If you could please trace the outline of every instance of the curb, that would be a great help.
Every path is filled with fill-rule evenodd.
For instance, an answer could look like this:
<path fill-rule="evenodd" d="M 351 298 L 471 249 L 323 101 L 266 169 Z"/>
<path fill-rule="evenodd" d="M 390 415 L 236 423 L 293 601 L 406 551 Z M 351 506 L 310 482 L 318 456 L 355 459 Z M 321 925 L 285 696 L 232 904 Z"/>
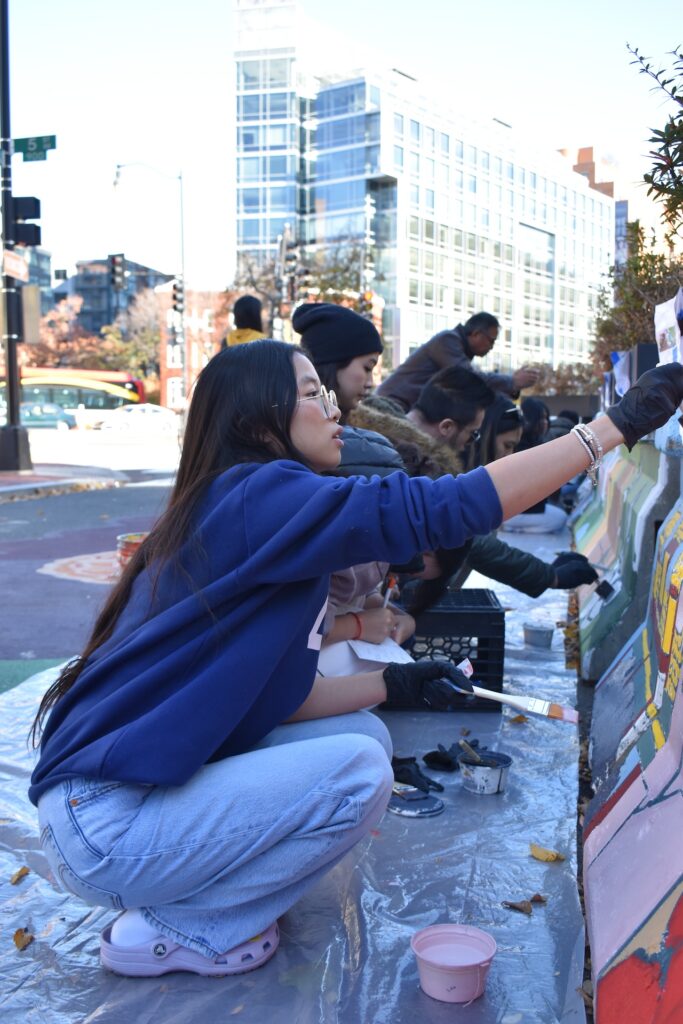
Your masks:
<path fill-rule="evenodd" d="M 71 479 L 50 481 L 12 485 L 5 488 L 0 487 L 0 504 L 42 497 L 88 490 L 108 489 L 120 486 L 122 481 L 118 479 L 94 478 L 73 478 Z"/>

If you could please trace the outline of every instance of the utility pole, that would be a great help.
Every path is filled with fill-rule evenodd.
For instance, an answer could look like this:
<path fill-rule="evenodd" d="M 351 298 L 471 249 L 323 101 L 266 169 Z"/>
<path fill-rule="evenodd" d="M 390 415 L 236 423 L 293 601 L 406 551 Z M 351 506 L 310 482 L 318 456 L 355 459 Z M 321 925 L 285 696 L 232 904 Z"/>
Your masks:
<path fill-rule="evenodd" d="M 19 293 L 15 279 L 3 272 L 2 283 L 3 308 L 0 324 L 5 348 L 6 394 L 7 417 L 5 426 L 0 427 L 0 470 L 30 470 L 32 466 L 27 430 L 20 424 L 20 380 L 18 364 L 17 345 L 19 338 Z M 14 245 L 14 218 L 11 170 L 12 148 L 10 118 L 9 31 L 9 0 L 0 0 L 0 144 L 3 250 L 12 252 Z"/>

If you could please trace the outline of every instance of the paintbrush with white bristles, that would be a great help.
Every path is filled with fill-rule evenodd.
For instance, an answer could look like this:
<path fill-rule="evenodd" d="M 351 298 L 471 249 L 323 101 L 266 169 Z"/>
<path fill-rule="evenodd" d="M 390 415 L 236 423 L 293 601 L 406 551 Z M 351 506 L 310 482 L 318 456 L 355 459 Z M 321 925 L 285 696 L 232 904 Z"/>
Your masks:
<path fill-rule="evenodd" d="M 544 699 L 519 695 L 498 693 L 473 684 L 471 692 L 478 697 L 495 701 L 508 705 L 520 711 L 567 722 L 571 724 L 578 724 L 579 718 L 578 711 Z M 473 668 L 468 658 L 456 666 L 468 677 L 473 674 Z"/>

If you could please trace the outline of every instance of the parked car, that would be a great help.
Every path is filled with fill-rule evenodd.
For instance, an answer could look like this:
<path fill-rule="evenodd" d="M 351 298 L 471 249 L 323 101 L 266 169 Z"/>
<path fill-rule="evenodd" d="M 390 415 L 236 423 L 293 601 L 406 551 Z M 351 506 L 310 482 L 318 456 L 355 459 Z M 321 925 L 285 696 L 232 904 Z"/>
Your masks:
<path fill-rule="evenodd" d="M 20 404 L 20 418 L 22 425 L 30 429 L 43 428 L 51 428 L 62 430 L 74 429 L 77 425 L 75 417 L 54 403 L 46 403 L 26 402 Z"/>
<path fill-rule="evenodd" d="M 140 404 L 129 404 L 121 406 L 108 412 L 106 417 L 94 424 L 94 429 L 109 430 L 133 430 L 145 432 L 163 432 L 177 437 L 180 425 L 179 416 L 171 410 L 151 403 Z"/>

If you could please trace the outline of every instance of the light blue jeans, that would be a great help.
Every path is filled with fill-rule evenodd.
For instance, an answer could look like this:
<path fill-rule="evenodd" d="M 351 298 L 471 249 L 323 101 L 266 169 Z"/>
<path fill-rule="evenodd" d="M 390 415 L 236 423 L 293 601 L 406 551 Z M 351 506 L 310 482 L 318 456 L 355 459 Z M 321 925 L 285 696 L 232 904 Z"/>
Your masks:
<path fill-rule="evenodd" d="M 56 879 L 87 903 L 114 909 L 139 908 L 146 920 L 183 945 L 212 958 L 259 933 L 296 902 L 317 879 L 335 865 L 383 816 L 393 784 L 390 737 L 382 721 L 368 711 L 279 726 L 253 750 L 203 767 L 182 787 L 145 786 L 78 778 L 58 784 L 42 796 L 38 806 L 42 845 Z"/>

